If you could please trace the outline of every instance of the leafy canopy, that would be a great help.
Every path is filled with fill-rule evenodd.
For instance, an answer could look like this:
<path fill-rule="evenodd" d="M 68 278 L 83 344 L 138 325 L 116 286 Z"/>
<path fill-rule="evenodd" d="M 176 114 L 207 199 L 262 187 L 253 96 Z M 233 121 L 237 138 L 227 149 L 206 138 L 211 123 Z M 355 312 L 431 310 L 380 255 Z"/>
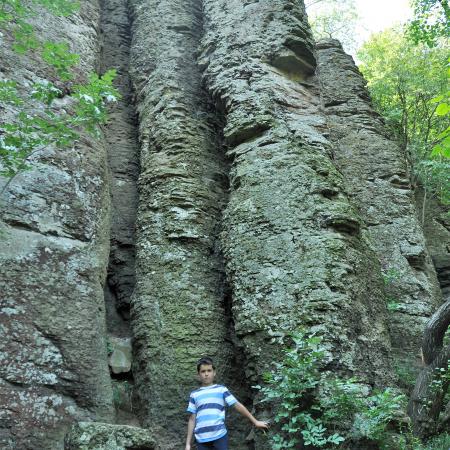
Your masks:
<path fill-rule="evenodd" d="M 431 47 L 436 45 L 441 38 L 446 38 L 450 37 L 450 8 L 448 0 L 412 0 L 412 4 L 414 11 L 414 18 L 411 22 L 408 30 L 411 38 L 416 44 L 422 43 Z"/>
<path fill-rule="evenodd" d="M 444 43 L 431 47 L 425 44 L 415 44 L 402 28 L 393 28 L 374 35 L 366 42 L 357 54 L 361 62 L 360 69 L 368 82 L 368 87 L 376 109 L 386 120 L 388 126 L 411 155 L 415 179 L 421 183 L 429 194 L 435 195 L 444 203 L 450 202 L 449 160 L 450 156 L 449 115 L 449 97 L 448 88 L 449 76 L 447 56 L 450 48 Z"/>
<path fill-rule="evenodd" d="M 350 53 L 355 52 L 357 43 L 356 44 L 355 33 L 357 22 L 359 18 L 354 0 L 329 0 L 327 1 L 314 1 L 307 3 L 308 13 L 313 34 L 315 39 L 330 38 L 338 39 L 342 44 L 346 51 Z"/>

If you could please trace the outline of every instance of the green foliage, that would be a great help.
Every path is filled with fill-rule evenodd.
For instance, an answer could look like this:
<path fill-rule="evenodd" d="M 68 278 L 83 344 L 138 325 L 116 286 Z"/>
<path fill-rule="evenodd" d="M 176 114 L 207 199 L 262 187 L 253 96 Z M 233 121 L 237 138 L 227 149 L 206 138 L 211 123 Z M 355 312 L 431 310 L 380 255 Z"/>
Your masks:
<path fill-rule="evenodd" d="M 386 299 L 386 306 L 388 310 L 388 311 L 393 312 L 397 311 L 401 309 L 401 304 L 399 303 L 397 298 L 391 296 L 387 296 Z"/>
<path fill-rule="evenodd" d="M 431 47 L 437 45 L 440 38 L 445 38 L 450 36 L 450 9 L 448 0 L 412 0 L 412 4 L 414 9 L 414 17 L 409 26 L 409 35 L 415 43 L 424 43 Z"/>
<path fill-rule="evenodd" d="M 78 1 L 64 0 L 33 0 L 27 3 L 22 0 L 0 0 L 0 22 L 10 22 L 29 17 L 35 15 L 34 11 L 30 8 L 30 3 L 35 5 L 44 7 L 56 16 L 68 16 L 79 10 L 80 5 Z"/>
<path fill-rule="evenodd" d="M 61 91 L 50 82 L 46 81 L 34 84 L 30 93 L 32 98 L 43 103 L 38 113 L 33 113 L 22 110 L 13 121 L 4 123 L 0 127 L 0 175 L 11 177 L 22 171 L 30 168 L 29 159 L 36 152 L 48 146 L 63 148 L 72 144 L 79 136 L 80 126 L 94 135 L 98 136 L 98 125 L 106 122 L 106 103 L 116 101 L 119 96 L 118 91 L 111 85 L 115 75 L 115 70 L 110 70 L 101 77 L 92 74 L 88 84 L 76 86 L 72 98 L 73 112 L 69 113 L 64 110 L 56 113 L 52 107 L 53 102 L 61 95 Z M 13 103 L 22 105 L 25 101 L 11 91 L 4 96 L 12 99 Z M 35 103 L 32 110 L 36 110 Z"/>
<path fill-rule="evenodd" d="M 329 0 L 325 2 L 312 2 L 308 8 L 308 14 L 312 31 L 315 39 L 328 38 L 338 39 L 343 45 L 347 52 L 352 53 L 356 48 L 356 24 L 358 20 L 357 8 L 353 0 Z"/>
<path fill-rule="evenodd" d="M 416 450 L 449 450 L 450 448 L 450 435 L 446 433 L 444 433 L 432 439 L 424 446 Z"/>
<path fill-rule="evenodd" d="M 71 1 L 65 0 L 33 0 L 33 3 L 44 7 L 48 10 L 53 14 L 57 16 L 62 16 L 66 17 L 71 15 L 79 10 L 80 6 L 79 1 L 69 0 Z"/>
<path fill-rule="evenodd" d="M 432 380 L 430 384 L 430 388 L 435 392 L 441 392 L 445 390 L 443 385 L 447 385 L 450 381 L 450 359 L 447 362 L 447 367 L 436 368 L 433 374 Z M 430 401 L 428 406 L 431 406 L 432 402 Z"/>
<path fill-rule="evenodd" d="M 399 386 L 406 390 L 411 391 L 415 384 L 416 380 L 416 372 L 412 366 L 408 363 L 396 362 L 394 367 L 396 375 L 397 375 L 398 379 Z"/>
<path fill-rule="evenodd" d="M 361 61 L 360 69 L 368 81 L 368 85 L 375 107 L 386 120 L 388 127 L 409 152 L 411 156 L 413 172 L 416 181 L 424 187 L 426 194 L 435 196 L 446 205 L 450 200 L 450 168 L 449 163 L 450 145 L 448 86 L 448 70 L 447 66 L 448 46 L 441 44 L 430 48 L 424 44 L 416 44 L 407 38 L 402 29 L 389 29 L 373 36 L 359 51 L 358 56 Z"/>
<path fill-rule="evenodd" d="M 319 403 L 310 404 L 311 396 L 315 395 L 321 380 L 319 365 L 325 354 L 325 350 L 319 337 L 300 332 L 292 336 L 294 347 L 286 351 L 282 362 L 276 364 L 276 370 L 263 376 L 268 386 L 263 387 L 257 386 L 264 396 L 263 401 L 270 402 L 276 402 L 276 414 L 274 420 L 279 425 L 280 431 L 272 434 L 271 438 L 273 450 L 295 448 L 300 442 L 317 447 L 323 447 L 329 444 L 338 444 L 344 440 L 338 433 L 328 433 L 320 414 L 321 408 Z"/>
<path fill-rule="evenodd" d="M 401 275 L 401 272 L 397 269 L 392 267 L 382 271 L 382 275 L 383 281 L 385 285 L 389 285 L 400 279 Z"/>
<path fill-rule="evenodd" d="M 73 76 L 70 71 L 71 67 L 77 64 L 79 60 L 79 55 L 69 52 L 69 45 L 66 43 L 57 43 L 47 42 L 43 44 L 42 57 L 49 65 L 54 67 L 58 76 L 59 76 L 61 80 L 66 81 L 70 80 Z"/>
<path fill-rule="evenodd" d="M 79 9 L 79 3 L 74 1 L 66 0 L 33 0 L 29 2 L 22 0 L 0 0 L 0 26 L 2 30 L 11 31 L 14 37 L 13 49 L 19 53 L 25 53 L 27 50 L 40 48 L 40 44 L 34 34 L 34 30 L 31 24 L 26 20 L 36 15 L 33 6 L 40 6 L 45 8 L 57 16 L 67 16 L 75 12 Z"/>
<path fill-rule="evenodd" d="M 79 60 L 79 55 L 71 53 L 68 43 L 40 42 L 35 38 L 33 27 L 25 20 L 35 15 L 31 5 L 37 5 L 45 7 L 55 15 L 66 16 L 78 10 L 79 3 L 66 0 L 34 0 L 30 3 L 20 0 L 0 0 L 0 26 L 2 30 L 12 33 L 14 39 L 13 48 L 16 52 L 24 53 L 31 49 L 39 49 L 43 60 L 54 69 L 57 81 L 53 82 L 44 79 L 35 83 L 31 87 L 21 86 L 14 80 L 0 80 L 0 106 L 20 107 L 20 111 L 11 121 L 0 124 L 0 174 L 11 179 L 20 172 L 29 169 L 32 156 L 39 151 L 47 147 L 65 148 L 73 144 L 83 129 L 95 136 L 99 135 L 99 126 L 107 121 L 106 104 L 119 99 L 119 92 L 112 86 L 116 73 L 113 69 L 101 76 L 90 74 L 86 83 L 74 85 L 66 84 L 74 78 L 72 71 Z M 55 108 L 55 101 L 64 96 L 67 107 L 60 109 Z"/>
<path fill-rule="evenodd" d="M 22 99 L 18 96 L 17 89 L 17 82 L 10 80 L 0 80 L 0 102 L 8 104 L 17 105 L 23 104 Z"/>
<path fill-rule="evenodd" d="M 340 378 L 319 370 L 324 367 L 327 351 L 320 337 L 300 330 L 292 336 L 293 347 L 285 350 L 283 360 L 276 364 L 273 371 L 264 375 L 265 386 L 255 386 L 263 395 L 262 402 L 270 402 L 274 407 L 275 431 L 271 431 L 271 446 L 273 450 L 280 450 L 302 448 L 307 445 L 311 448 L 346 448 L 346 442 L 375 442 L 381 450 L 449 450 L 450 436 L 445 434 L 436 437 L 425 444 L 412 435 L 409 420 L 405 413 L 407 396 L 392 388 L 370 392 L 368 387 L 360 383 L 354 378 Z M 450 363 L 447 369 L 437 370 L 433 382 L 436 389 L 442 389 L 442 384 L 450 382 Z M 410 380 L 414 382 L 413 375 L 409 373 Z M 391 276 L 396 276 L 396 272 L 389 272 Z M 402 368 L 401 377 L 406 368 Z"/>
<path fill-rule="evenodd" d="M 96 126 L 100 123 L 105 123 L 107 118 L 105 104 L 111 102 L 115 102 L 119 98 L 119 94 L 112 84 L 117 72 L 113 69 L 108 71 L 101 77 L 95 74 L 89 75 L 89 84 L 83 85 L 78 85 L 74 87 L 74 98 L 78 100 L 75 109 L 75 115 L 72 121 L 73 125 L 81 125 L 90 132 L 96 134 L 98 130 Z"/>
<path fill-rule="evenodd" d="M 374 392 L 371 396 L 367 397 L 365 407 L 359 412 L 356 415 L 353 427 L 353 433 L 357 436 L 364 437 L 378 442 L 382 444 L 390 439 L 389 433 L 388 424 L 398 417 L 406 407 L 406 399 L 405 395 L 399 393 L 393 389 L 388 388 L 383 391 Z"/>
<path fill-rule="evenodd" d="M 442 157 L 446 159 L 450 159 L 450 125 L 448 125 L 450 121 L 450 90 L 446 90 L 445 92 L 430 100 L 430 104 L 436 104 L 435 112 L 436 116 L 444 118 L 448 124 L 437 136 L 431 154 L 434 158 Z M 450 82 L 450 59 L 449 57 L 447 68 L 447 81 Z"/>
<path fill-rule="evenodd" d="M 275 370 L 264 375 L 265 387 L 254 386 L 263 393 L 263 401 L 273 403 L 275 410 L 274 422 L 279 426 L 271 435 L 272 450 L 296 448 L 300 445 L 307 445 L 313 448 L 332 448 L 342 444 L 347 439 L 368 439 L 382 444 L 393 434 L 388 429 L 388 425 L 400 416 L 404 416 L 405 396 L 389 388 L 383 391 L 375 391 L 370 395 L 367 387 L 359 383 L 354 378 L 346 379 L 335 377 L 320 371 L 325 361 L 326 350 L 320 337 L 300 331 L 292 336 L 294 346 L 284 352 L 283 361 L 275 365 Z"/>

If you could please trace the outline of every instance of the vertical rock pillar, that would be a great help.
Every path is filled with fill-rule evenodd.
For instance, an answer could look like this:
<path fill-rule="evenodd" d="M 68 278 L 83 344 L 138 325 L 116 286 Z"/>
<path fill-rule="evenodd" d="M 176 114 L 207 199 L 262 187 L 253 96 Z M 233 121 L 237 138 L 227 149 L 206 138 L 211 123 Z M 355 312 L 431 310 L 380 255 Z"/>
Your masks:
<path fill-rule="evenodd" d="M 109 421 L 113 419 L 112 393 L 108 368 L 105 335 L 105 313 L 103 291 L 109 248 L 109 197 L 106 152 L 102 142 L 85 135 L 70 148 L 58 149 L 47 146 L 34 154 L 31 170 L 21 173 L 9 184 L 0 201 L 0 449 L 62 450 L 65 430 L 73 421 Z M 39 11 L 35 34 L 44 41 L 68 42 L 72 51 L 80 54 L 80 63 L 76 69 L 76 82 L 80 82 L 97 67 L 99 9 L 97 1 L 81 2 L 81 11 L 68 18 L 57 18 L 44 11 Z M 54 71 L 40 58 L 38 53 L 21 55 L 12 52 L 9 44 L 11 37 L 4 33 L 0 50 L 1 67 L 0 78 L 16 79 L 19 92 L 28 100 L 30 82 L 54 80 Z M 13 121 L 18 111 L 6 106 L 2 111 L 2 119 Z M 20 107 L 39 115 L 34 99 Z M 54 101 L 54 109 L 67 108 L 66 97 Z M 0 191 L 6 182 L 0 179 Z"/>
<path fill-rule="evenodd" d="M 441 301 L 439 286 L 433 265 L 425 245 L 425 240 L 416 209 L 404 151 L 387 135 L 381 120 L 372 108 L 364 80 L 350 56 L 343 51 L 339 42 L 335 40 L 324 40 L 317 44 L 321 90 L 336 164 L 346 178 L 351 197 L 357 206 L 366 225 L 363 231 L 380 262 L 384 278 L 391 336 L 399 373 L 413 370 L 421 364 L 420 347 L 426 323 Z"/>
<path fill-rule="evenodd" d="M 305 13 L 299 2 L 288 0 L 243 1 L 239 0 L 204 0 L 205 28 L 200 61 L 207 87 L 213 97 L 224 106 L 226 118 L 224 133 L 228 154 L 232 158 L 230 199 L 224 214 L 222 240 L 227 272 L 233 293 L 233 312 L 238 336 L 243 342 L 248 362 L 246 368 L 247 376 L 254 381 L 276 360 L 280 349 L 272 340 L 301 326 L 322 332 L 330 348 L 330 367 L 358 375 L 375 385 L 391 377 L 388 354 L 390 346 L 379 265 L 361 234 L 361 220 L 347 197 L 344 180 L 333 164 L 330 146 L 326 138 L 327 125 L 320 109 L 320 97 L 315 73 L 316 64 Z"/>
<path fill-rule="evenodd" d="M 160 425 L 167 428 L 160 433 L 174 445 L 180 442 L 180 430 L 185 432 L 186 418 L 182 413 L 186 409 L 189 391 L 197 386 L 195 361 L 202 355 L 209 355 L 216 359 L 222 374 L 227 371 L 230 346 L 225 341 L 227 323 L 223 301 L 221 264 L 217 252 L 216 233 L 227 186 L 227 166 L 219 148 L 216 132 L 216 117 L 201 84 L 201 79 L 196 60 L 202 26 L 200 2 L 192 0 L 131 0 L 133 19 L 133 40 L 131 54 L 131 67 L 140 121 L 141 171 L 139 182 L 140 197 L 137 224 L 136 288 L 132 303 L 132 325 L 134 337 L 134 372 L 140 404 L 140 410 L 144 424 Z"/>

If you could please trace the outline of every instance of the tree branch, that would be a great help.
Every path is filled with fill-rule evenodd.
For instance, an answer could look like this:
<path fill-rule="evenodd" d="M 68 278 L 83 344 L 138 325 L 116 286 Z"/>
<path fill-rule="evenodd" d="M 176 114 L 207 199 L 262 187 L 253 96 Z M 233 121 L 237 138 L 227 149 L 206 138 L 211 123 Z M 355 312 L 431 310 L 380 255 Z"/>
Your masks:
<path fill-rule="evenodd" d="M 443 348 L 443 339 L 450 323 L 450 301 L 447 301 L 435 312 L 427 324 L 424 335 L 422 347 L 423 359 L 426 365 L 419 375 L 408 405 L 408 412 L 412 420 L 414 433 L 423 438 L 428 437 L 435 433 L 439 426 L 439 416 L 444 406 L 444 398 L 449 386 L 448 374 L 448 370 L 450 359 L 450 344 Z"/>

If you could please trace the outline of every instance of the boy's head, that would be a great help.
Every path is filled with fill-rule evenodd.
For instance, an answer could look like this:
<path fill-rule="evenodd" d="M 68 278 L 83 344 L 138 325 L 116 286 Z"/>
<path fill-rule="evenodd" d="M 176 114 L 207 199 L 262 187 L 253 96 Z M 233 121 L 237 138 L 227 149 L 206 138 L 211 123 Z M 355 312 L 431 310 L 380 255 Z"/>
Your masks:
<path fill-rule="evenodd" d="M 212 366 L 212 369 L 215 370 L 215 367 L 212 358 L 208 357 L 201 357 L 197 362 L 197 372 L 200 373 L 200 369 L 202 365 L 208 365 Z"/>
<path fill-rule="evenodd" d="M 208 357 L 204 357 L 197 361 L 197 368 L 199 379 L 203 386 L 208 386 L 213 384 L 216 373 L 214 365 L 212 359 Z"/>

